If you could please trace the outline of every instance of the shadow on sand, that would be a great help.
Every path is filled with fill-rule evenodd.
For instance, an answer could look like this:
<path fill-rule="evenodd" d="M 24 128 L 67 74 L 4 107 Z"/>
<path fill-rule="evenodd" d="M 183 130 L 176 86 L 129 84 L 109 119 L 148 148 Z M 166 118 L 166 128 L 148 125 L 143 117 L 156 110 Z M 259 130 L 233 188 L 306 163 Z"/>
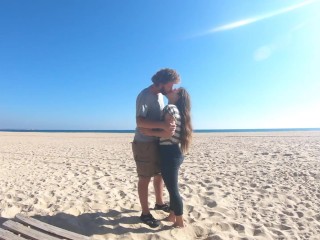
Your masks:
<path fill-rule="evenodd" d="M 106 213 L 101 212 L 91 213 L 86 213 L 78 216 L 74 216 L 69 214 L 63 213 L 59 213 L 55 215 L 51 216 L 46 216 L 36 215 L 31 217 L 55 226 L 74 232 L 84 235 L 88 236 L 99 235 L 111 234 L 120 235 L 128 233 L 154 233 L 163 231 L 168 229 L 167 225 L 163 227 L 152 229 L 147 226 L 143 226 L 138 228 L 130 226 L 132 225 L 141 223 L 139 216 L 123 216 L 123 214 L 138 213 L 138 211 L 131 210 L 127 210 L 120 212 L 115 210 L 111 210 Z M 2 221 L 1 217 L 0 219 L 1 223 Z M 8 219 L 4 219 L 3 222 L 6 220 Z"/>

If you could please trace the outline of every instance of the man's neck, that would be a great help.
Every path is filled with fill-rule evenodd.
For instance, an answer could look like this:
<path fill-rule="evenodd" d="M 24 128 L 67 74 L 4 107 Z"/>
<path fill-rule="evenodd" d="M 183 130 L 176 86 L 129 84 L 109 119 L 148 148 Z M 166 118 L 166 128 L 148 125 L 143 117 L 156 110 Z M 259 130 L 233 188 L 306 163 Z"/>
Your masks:
<path fill-rule="evenodd" d="M 152 93 L 155 94 L 155 95 L 160 93 L 159 89 L 154 85 L 154 84 L 149 87 L 149 88 Z"/>

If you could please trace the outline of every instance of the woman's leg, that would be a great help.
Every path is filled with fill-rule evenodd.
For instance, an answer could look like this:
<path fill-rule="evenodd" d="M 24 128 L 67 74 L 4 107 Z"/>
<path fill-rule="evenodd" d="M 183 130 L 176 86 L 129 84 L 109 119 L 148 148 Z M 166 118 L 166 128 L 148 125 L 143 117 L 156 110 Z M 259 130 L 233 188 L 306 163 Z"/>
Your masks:
<path fill-rule="evenodd" d="M 185 226 L 183 216 L 183 204 L 182 199 L 179 192 L 178 181 L 178 175 L 180 164 L 176 164 L 177 167 L 172 169 L 170 182 L 168 190 L 173 203 L 173 213 L 170 217 L 170 221 L 174 222 L 174 227 L 178 227 L 180 228 Z"/>
<path fill-rule="evenodd" d="M 175 223 L 176 219 L 176 217 L 174 213 L 174 202 L 173 197 L 170 186 L 171 184 L 171 174 L 170 167 L 166 166 L 168 167 L 164 167 L 162 170 L 163 179 L 169 193 L 170 203 L 170 212 L 167 218 L 165 219 L 168 221 Z M 169 185 L 169 189 L 168 187 Z"/>
<path fill-rule="evenodd" d="M 178 162 L 176 162 L 175 166 L 172 167 L 169 172 L 169 177 L 168 182 L 169 182 L 167 187 L 170 195 L 170 198 L 172 202 L 172 207 L 174 212 L 176 216 L 179 216 L 183 214 L 183 206 L 182 199 L 179 192 L 178 179 L 178 174 L 180 165 L 180 161 Z"/>
<path fill-rule="evenodd" d="M 178 146 L 166 146 L 161 149 L 161 154 L 162 162 L 161 166 L 162 176 L 165 184 L 169 193 L 170 199 L 170 207 L 171 211 L 167 219 L 168 220 L 173 222 L 178 226 L 183 227 L 183 220 L 182 216 L 183 212 L 183 205 L 181 197 L 179 193 L 178 179 L 178 175 L 180 166 L 183 161 L 183 157 L 180 150 Z M 178 216 L 178 219 L 175 218 Z"/>
<path fill-rule="evenodd" d="M 178 178 L 179 168 L 181 164 L 182 160 L 179 158 L 172 158 L 163 168 L 162 170 L 163 174 L 163 178 L 169 193 L 170 199 L 170 208 L 174 213 L 175 215 L 179 216 L 183 214 L 183 205 L 181 197 L 179 193 Z"/>
<path fill-rule="evenodd" d="M 179 216 L 176 216 L 176 221 L 175 221 L 173 226 L 179 228 L 185 227 L 186 226 L 184 222 L 183 215 Z"/>
<path fill-rule="evenodd" d="M 172 166 L 171 165 L 169 161 L 168 163 L 164 160 L 162 161 L 161 170 L 161 174 L 165 185 L 169 193 L 169 197 L 170 213 L 168 217 L 166 218 L 168 221 L 175 222 L 175 216 L 173 210 L 173 204 L 172 197 L 169 190 L 167 186 L 171 185 L 170 184 L 170 170 Z"/>

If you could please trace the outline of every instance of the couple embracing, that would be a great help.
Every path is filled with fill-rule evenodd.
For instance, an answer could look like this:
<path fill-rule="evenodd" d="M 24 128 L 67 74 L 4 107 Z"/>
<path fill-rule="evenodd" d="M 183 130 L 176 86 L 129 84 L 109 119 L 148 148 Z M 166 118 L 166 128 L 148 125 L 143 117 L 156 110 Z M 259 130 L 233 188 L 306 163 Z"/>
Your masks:
<path fill-rule="evenodd" d="M 148 187 L 152 177 L 155 193 L 156 201 L 154 209 L 158 210 L 162 210 L 169 213 L 166 220 L 172 222 L 174 227 L 184 227 L 183 210 L 183 203 L 179 193 L 178 182 L 178 174 L 180 166 L 184 159 L 184 155 L 188 150 L 191 142 L 192 132 L 190 113 L 190 97 L 187 91 L 183 88 L 173 89 L 174 84 L 180 83 L 180 75 L 173 69 L 166 68 L 158 71 L 152 78 L 153 84 L 147 88 L 141 91 L 137 98 L 136 105 L 136 120 L 137 126 L 132 147 L 134 157 L 136 164 L 138 176 L 138 193 L 142 211 L 140 218 L 142 222 L 153 228 L 159 226 L 160 222 L 152 216 L 149 209 L 148 196 Z M 164 186 L 163 181 L 169 193 L 170 201 L 169 205 L 163 201 L 163 192 Z M 164 106 L 163 94 L 168 98 L 168 105 Z"/>

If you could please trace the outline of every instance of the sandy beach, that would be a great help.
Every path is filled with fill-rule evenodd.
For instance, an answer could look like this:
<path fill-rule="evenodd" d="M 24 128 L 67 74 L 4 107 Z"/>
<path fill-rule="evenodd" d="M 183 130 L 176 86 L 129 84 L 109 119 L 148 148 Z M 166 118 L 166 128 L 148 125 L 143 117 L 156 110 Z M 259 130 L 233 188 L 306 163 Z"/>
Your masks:
<path fill-rule="evenodd" d="M 180 184 L 181 194 L 184 201 L 184 210 L 187 226 L 184 230 L 171 228 L 169 223 L 161 220 L 161 226 L 155 230 L 139 222 L 140 206 L 137 194 L 137 176 L 131 150 L 133 134 L 85 133 L 22 133 L 0 132 L 0 224 L 20 213 L 36 218 L 56 226 L 99 239 L 235 239 L 320 239 L 320 132 L 280 132 L 258 133 L 195 133 L 191 152 L 185 159 L 180 172 Z M 162 219 L 167 215 L 160 211 L 150 210 L 156 218 Z M 155 201 L 152 186 L 148 203 L 153 207 Z M 169 199 L 166 192 L 164 198 Z"/>

